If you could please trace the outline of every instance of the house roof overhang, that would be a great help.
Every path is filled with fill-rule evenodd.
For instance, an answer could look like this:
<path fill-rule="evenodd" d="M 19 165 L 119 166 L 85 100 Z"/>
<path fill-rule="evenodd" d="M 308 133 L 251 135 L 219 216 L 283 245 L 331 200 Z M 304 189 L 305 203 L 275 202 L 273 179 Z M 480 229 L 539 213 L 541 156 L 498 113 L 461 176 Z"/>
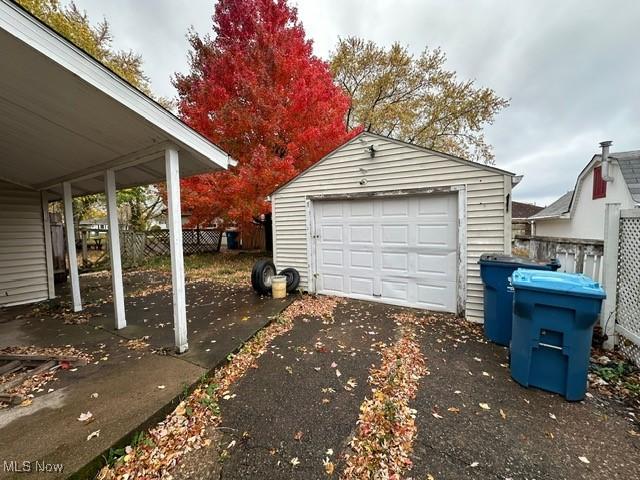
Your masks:
<path fill-rule="evenodd" d="M 180 173 L 182 177 L 223 169 L 235 163 L 224 151 L 192 129 L 170 112 L 79 48 L 59 35 L 12 1 L 0 0 L 0 57 L 2 61 L 0 76 L 0 179 L 34 189 L 49 191 L 55 196 L 61 195 L 61 182 L 71 181 L 74 196 L 104 191 L 103 173 L 107 168 L 118 170 L 116 177 L 117 189 L 164 181 L 164 151 L 170 146 L 180 151 Z"/>

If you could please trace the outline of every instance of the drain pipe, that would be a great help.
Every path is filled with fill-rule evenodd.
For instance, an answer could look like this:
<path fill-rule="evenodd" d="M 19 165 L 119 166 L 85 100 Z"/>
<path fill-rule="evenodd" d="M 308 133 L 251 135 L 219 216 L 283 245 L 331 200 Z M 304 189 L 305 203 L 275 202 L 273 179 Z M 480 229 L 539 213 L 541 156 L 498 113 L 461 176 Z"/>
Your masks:
<path fill-rule="evenodd" d="M 601 167 L 602 180 L 606 182 L 612 182 L 614 178 L 610 176 L 609 167 L 610 166 L 609 153 L 610 146 L 612 145 L 612 141 L 604 141 L 599 143 L 602 149 L 601 160 Z"/>

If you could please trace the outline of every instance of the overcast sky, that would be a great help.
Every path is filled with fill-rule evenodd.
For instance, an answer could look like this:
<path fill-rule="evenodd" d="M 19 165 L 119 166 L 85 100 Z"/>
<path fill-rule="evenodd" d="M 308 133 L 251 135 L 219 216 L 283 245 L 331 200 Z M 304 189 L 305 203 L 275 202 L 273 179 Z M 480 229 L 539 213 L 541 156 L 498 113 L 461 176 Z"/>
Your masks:
<path fill-rule="evenodd" d="M 573 187 L 577 174 L 597 150 L 600 140 L 614 140 L 613 152 L 640 148 L 640 2 L 633 0 L 602 1 L 598 0 L 494 0 L 296 0 L 300 17 L 317 55 L 326 59 L 339 36 L 357 35 L 384 45 L 399 41 L 417 53 L 426 47 L 441 47 L 448 57 L 448 68 L 457 71 L 460 78 L 476 80 L 478 84 L 492 88 L 500 95 L 511 99 L 511 106 L 500 114 L 487 130 L 488 139 L 495 149 L 497 166 L 525 176 L 514 192 L 514 199 L 546 205 Z M 200 33 L 210 32 L 214 0 L 75 0 L 94 22 L 104 17 L 111 23 L 115 47 L 135 50 L 143 55 L 145 70 L 157 95 L 176 97 L 170 81 L 173 72 L 186 72 L 188 45 L 185 36 L 190 26 Z"/>

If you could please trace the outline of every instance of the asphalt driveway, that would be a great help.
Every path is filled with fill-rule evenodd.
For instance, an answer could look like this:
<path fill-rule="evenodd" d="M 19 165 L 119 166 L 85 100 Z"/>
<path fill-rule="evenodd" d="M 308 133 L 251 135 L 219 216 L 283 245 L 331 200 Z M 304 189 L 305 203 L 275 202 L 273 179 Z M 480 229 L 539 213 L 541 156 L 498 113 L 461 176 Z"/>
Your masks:
<path fill-rule="evenodd" d="M 484 341 L 479 327 L 449 316 L 437 316 L 420 326 L 417 337 L 429 372 L 420 382 L 417 394 L 411 405 L 415 410 L 416 437 L 413 442 L 412 467 L 404 478 L 422 479 L 588 479 L 637 478 L 640 467 L 640 440 L 632 411 L 593 390 L 584 402 L 568 403 L 559 396 L 533 389 L 524 389 L 510 379 L 506 349 Z M 333 322 L 318 318 L 299 318 L 290 332 L 275 340 L 253 369 L 234 386 L 220 405 L 222 425 L 211 432 L 213 441 L 210 447 L 186 456 L 174 473 L 176 478 L 249 479 L 338 478 L 344 469 L 344 457 L 350 450 L 349 443 L 356 432 L 361 403 L 373 394 L 367 380 L 371 369 L 380 363 L 380 350 L 398 339 L 398 327 L 392 316 L 405 310 L 375 303 L 348 300 L 335 309 Z M 331 469 L 325 468 L 328 460 L 333 464 Z"/>

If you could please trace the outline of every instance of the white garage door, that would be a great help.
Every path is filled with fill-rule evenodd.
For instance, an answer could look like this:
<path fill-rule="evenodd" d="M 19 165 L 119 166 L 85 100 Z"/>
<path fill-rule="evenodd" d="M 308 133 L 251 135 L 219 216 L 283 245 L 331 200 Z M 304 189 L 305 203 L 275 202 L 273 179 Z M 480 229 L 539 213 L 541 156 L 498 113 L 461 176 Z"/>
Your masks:
<path fill-rule="evenodd" d="M 392 304 L 456 313 L 457 231 L 457 195 L 447 194 L 368 199 L 319 201 L 314 203 L 316 234 L 316 284 L 318 293 L 348 296 L 354 298 L 380 301 Z"/>

